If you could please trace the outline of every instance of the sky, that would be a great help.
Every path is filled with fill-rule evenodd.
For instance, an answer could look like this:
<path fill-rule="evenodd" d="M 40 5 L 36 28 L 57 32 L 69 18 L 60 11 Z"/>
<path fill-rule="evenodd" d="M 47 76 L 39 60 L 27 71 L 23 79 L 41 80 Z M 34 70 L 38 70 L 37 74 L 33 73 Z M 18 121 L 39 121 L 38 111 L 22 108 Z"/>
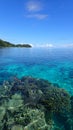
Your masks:
<path fill-rule="evenodd" d="M 6 40 L 12 43 L 18 44 L 19 43 L 27 43 L 35 45 L 38 44 L 38 45 L 49 44 L 56 44 L 60 45 L 67 44 L 73 44 L 73 0 L 0 0 L 0 39 Z"/>

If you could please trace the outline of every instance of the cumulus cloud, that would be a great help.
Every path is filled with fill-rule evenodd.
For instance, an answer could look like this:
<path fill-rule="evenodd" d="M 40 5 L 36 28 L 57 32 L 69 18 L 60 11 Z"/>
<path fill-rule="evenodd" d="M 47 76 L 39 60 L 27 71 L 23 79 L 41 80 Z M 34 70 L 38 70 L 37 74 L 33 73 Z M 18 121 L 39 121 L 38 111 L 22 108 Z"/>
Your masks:
<path fill-rule="evenodd" d="M 35 1 L 31 0 L 32 1 L 28 1 L 26 5 L 26 7 L 27 11 L 32 12 L 36 12 L 42 10 L 42 5 L 39 1 Z"/>
<path fill-rule="evenodd" d="M 44 9 L 43 3 L 39 2 L 41 1 L 35 0 L 28 0 L 26 4 L 26 15 L 24 15 L 25 17 L 30 18 L 35 18 L 41 20 L 46 19 L 48 16 L 48 14 L 41 13 L 41 10 L 43 13 Z"/>

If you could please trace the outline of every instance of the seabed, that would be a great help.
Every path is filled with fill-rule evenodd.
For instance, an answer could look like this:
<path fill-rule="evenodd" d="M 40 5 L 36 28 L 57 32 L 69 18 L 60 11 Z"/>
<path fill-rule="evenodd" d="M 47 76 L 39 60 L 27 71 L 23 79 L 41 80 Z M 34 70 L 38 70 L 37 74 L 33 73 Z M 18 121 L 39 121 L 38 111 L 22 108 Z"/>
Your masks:
<path fill-rule="evenodd" d="M 0 130 L 73 130 L 73 96 L 71 95 L 63 89 L 47 81 L 48 80 L 39 79 L 31 77 L 23 77 L 20 79 L 16 78 L 15 77 L 13 81 L 4 81 L 4 82 L 0 87 Z"/>

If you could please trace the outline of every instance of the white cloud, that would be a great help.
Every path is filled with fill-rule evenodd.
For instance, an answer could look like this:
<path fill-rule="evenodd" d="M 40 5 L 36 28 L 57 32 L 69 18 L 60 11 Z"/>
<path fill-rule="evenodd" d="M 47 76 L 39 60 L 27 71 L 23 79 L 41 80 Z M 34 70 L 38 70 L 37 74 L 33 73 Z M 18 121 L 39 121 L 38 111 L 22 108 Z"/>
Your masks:
<path fill-rule="evenodd" d="M 30 18 L 35 18 L 41 20 L 46 19 L 48 16 L 48 14 L 41 13 L 41 11 L 44 11 L 44 8 L 43 3 L 38 0 L 28 0 L 26 3 L 26 15 L 24 15 L 25 17 Z"/>
<path fill-rule="evenodd" d="M 33 48 L 34 47 L 47 48 L 73 48 L 73 43 L 71 44 L 52 44 L 48 43 L 50 44 L 46 43 L 48 44 L 32 44 Z"/>
<path fill-rule="evenodd" d="M 36 12 L 42 10 L 42 5 L 39 1 L 31 0 L 27 2 L 26 7 L 27 11 L 32 12 Z"/>
<path fill-rule="evenodd" d="M 51 48 L 55 46 L 52 44 L 34 44 L 33 47 L 37 47 L 44 48 Z"/>
<path fill-rule="evenodd" d="M 46 14 L 29 14 L 25 16 L 28 18 L 35 18 L 40 20 L 45 19 L 49 16 Z"/>

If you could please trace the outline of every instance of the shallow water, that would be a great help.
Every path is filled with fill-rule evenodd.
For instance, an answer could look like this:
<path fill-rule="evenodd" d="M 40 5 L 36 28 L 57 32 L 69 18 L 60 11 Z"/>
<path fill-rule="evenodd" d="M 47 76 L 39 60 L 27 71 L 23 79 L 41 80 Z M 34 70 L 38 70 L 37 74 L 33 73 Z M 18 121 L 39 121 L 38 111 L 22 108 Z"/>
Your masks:
<path fill-rule="evenodd" d="M 69 93 L 73 95 L 73 48 L 60 48 L 62 49 L 56 48 L 1 48 L 0 51 L 0 83 L 1 83 L 5 80 L 10 80 L 10 78 L 16 77 L 20 78 L 24 76 L 30 76 L 38 78 L 47 79 L 49 81 L 58 85 L 62 88 L 66 89 Z"/>

